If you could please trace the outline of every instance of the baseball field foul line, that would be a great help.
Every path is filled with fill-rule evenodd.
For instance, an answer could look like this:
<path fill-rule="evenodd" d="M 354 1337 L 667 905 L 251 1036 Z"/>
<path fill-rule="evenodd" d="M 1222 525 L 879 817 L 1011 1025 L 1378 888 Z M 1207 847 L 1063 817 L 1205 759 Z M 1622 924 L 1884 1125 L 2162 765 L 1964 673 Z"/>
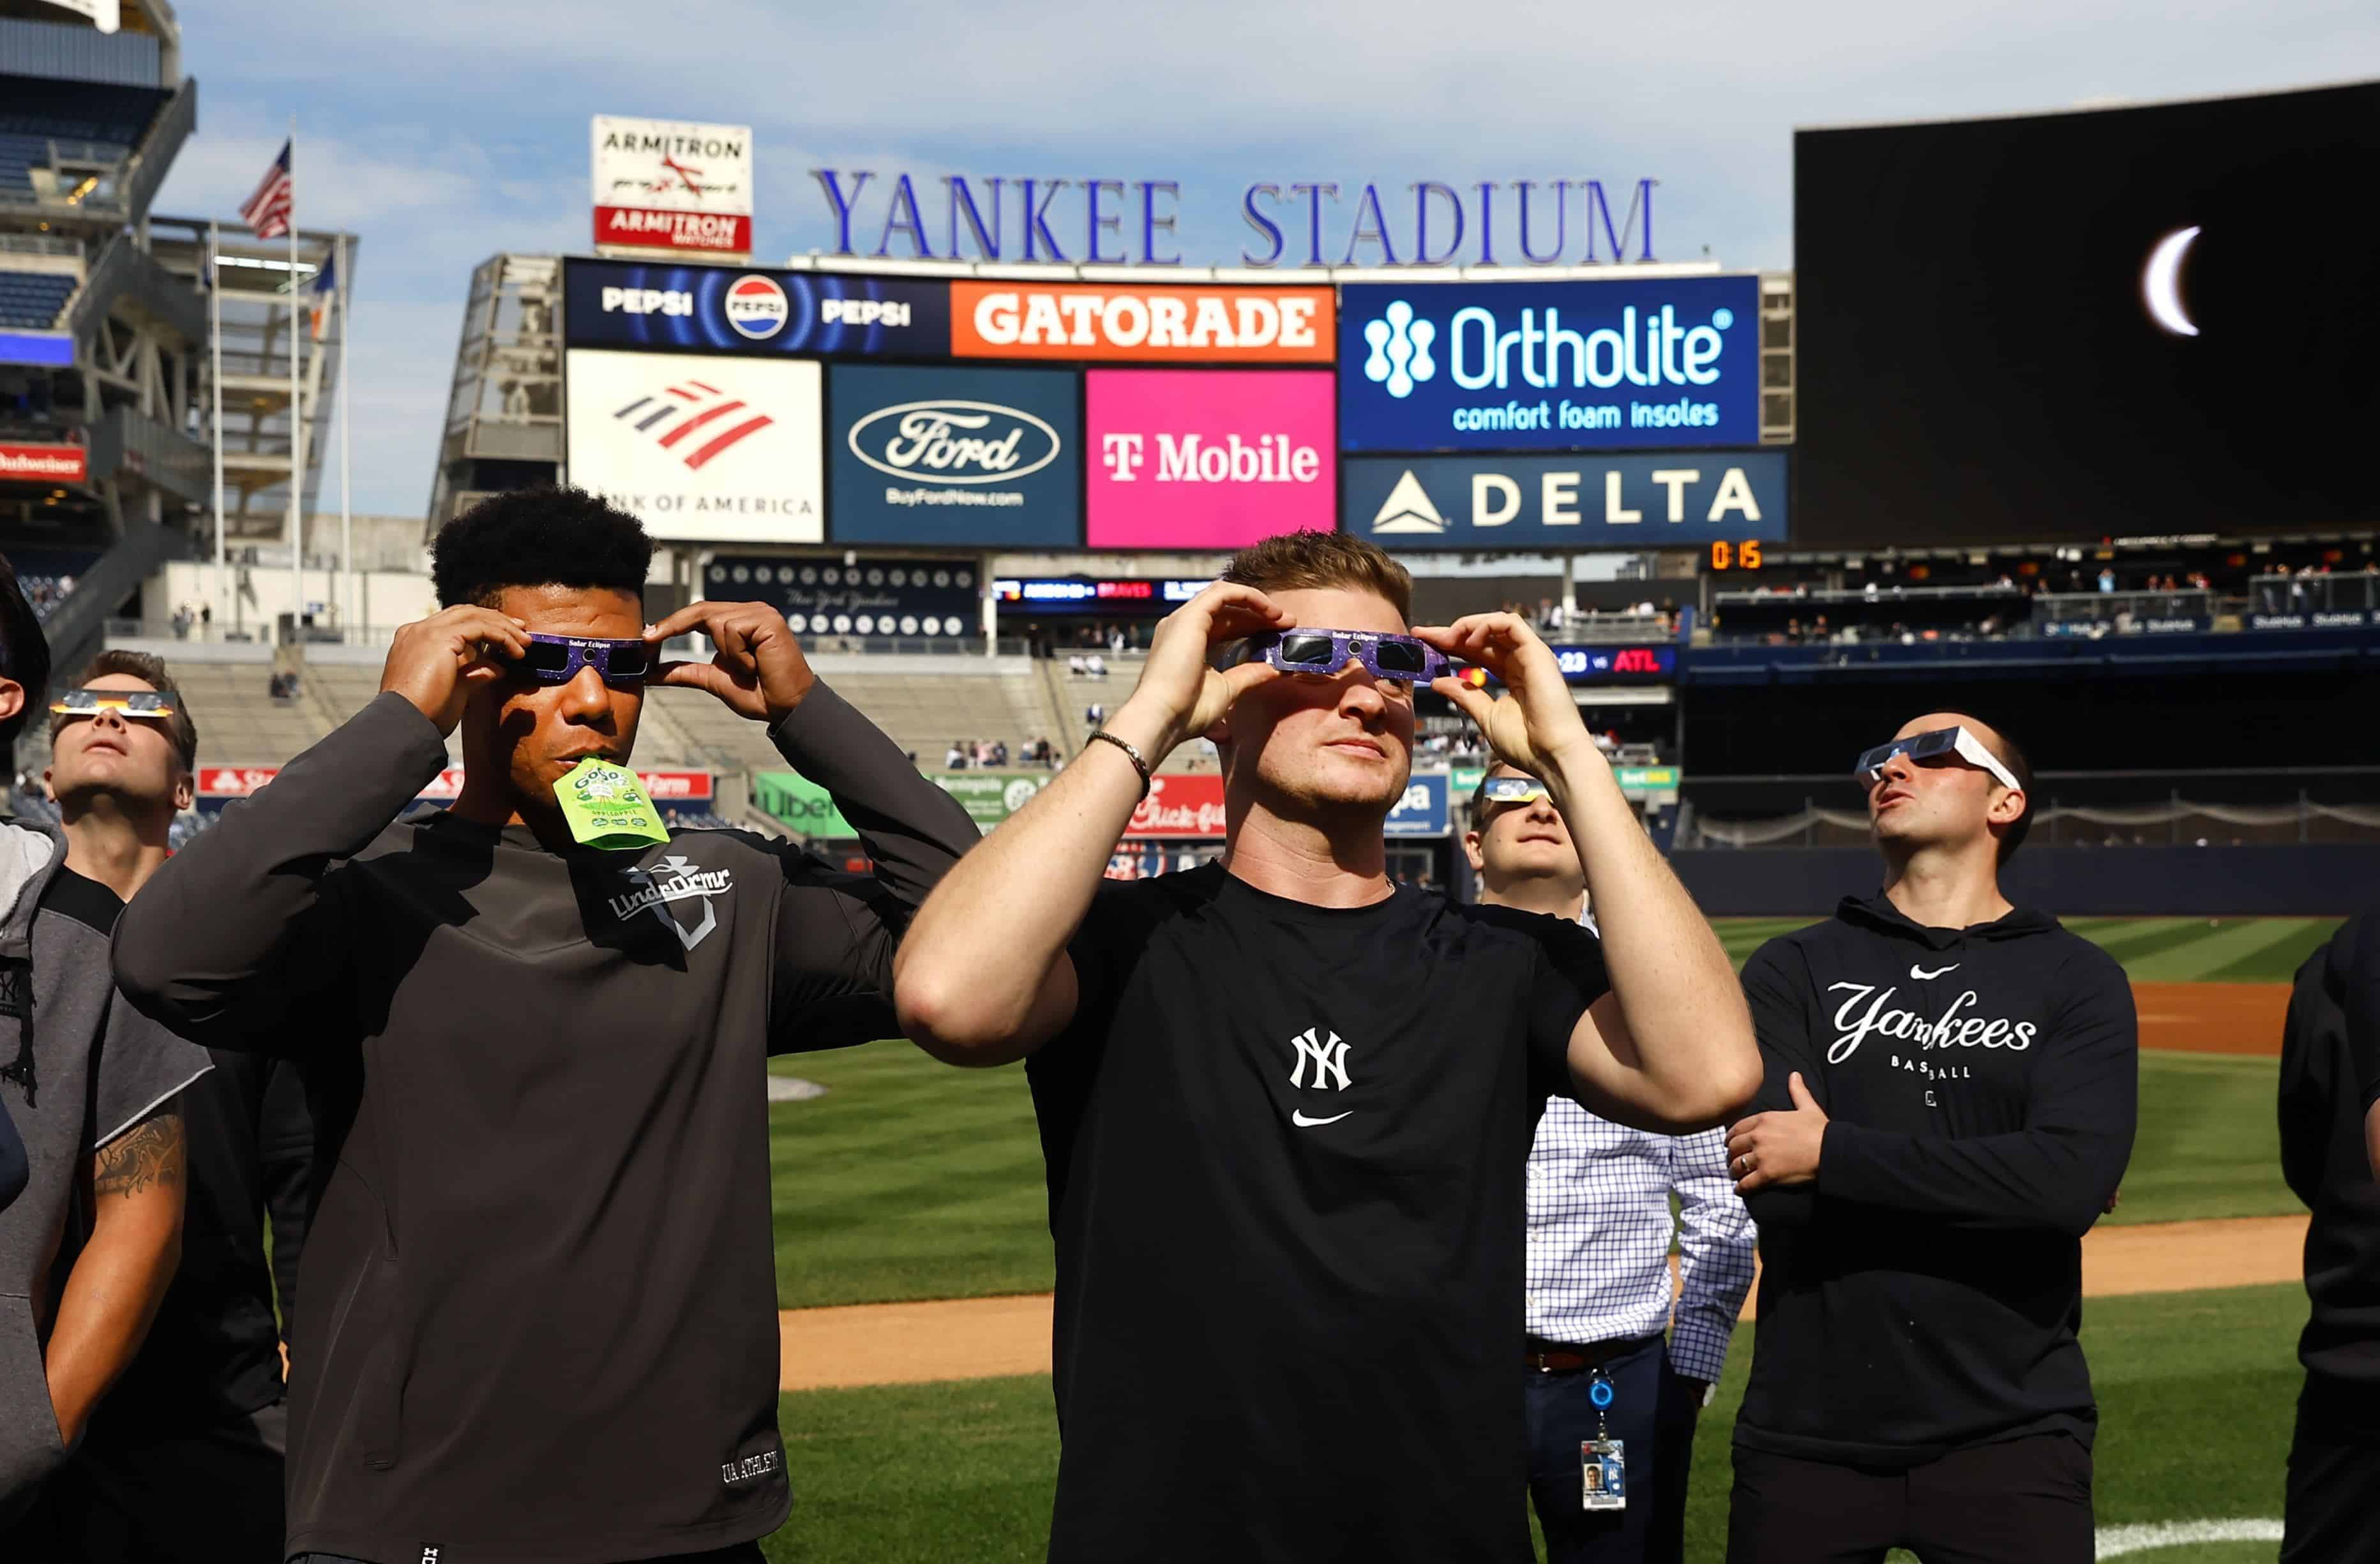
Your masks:
<path fill-rule="evenodd" d="M 781 1313 L 781 1383 L 787 1391 L 1006 1376 L 1050 1372 L 1051 1298 L 1048 1293 L 785 1311 Z M 2097 1228 L 2083 1240 L 2082 1265 L 2084 1296 L 2110 1296 L 2295 1281 L 2301 1277 L 2307 1218 L 2284 1216 Z"/>
<path fill-rule="evenodd" d="M 2284 1522 L 2277 1519 L 2237 1519 L 2119 1525 L 2099 1529 L 2095 1535 L 2095 1558 L 2104 1560 L 2192 1544 L 2235 1541 L 2277 1543 L 2284 1539 Z"/>

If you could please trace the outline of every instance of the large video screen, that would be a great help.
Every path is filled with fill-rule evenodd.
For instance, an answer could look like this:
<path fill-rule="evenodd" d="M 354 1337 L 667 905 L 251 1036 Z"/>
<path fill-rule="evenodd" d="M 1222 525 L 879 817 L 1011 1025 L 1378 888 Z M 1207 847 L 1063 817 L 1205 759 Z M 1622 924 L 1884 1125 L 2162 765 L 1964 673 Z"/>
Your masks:
<path fill-rule="evenodd" d="M 570 482 L 602 494 L 640 517 L 651 537 L 666 540 L 747 543 L 816 543 L 823 540 L 820 364 L 808 360 L 712 358 L 572 348 L 565 355 L 567 468 Z"/>
<path fill-rule="evenodd" d="M 2367 195 L 2380 169 L 2380 83 L 2265 96 L 2023 117 L 1796 134 L 1796 453 L 1792 536 L 1800 544 L 1912 545 L 2210 532 L 2292 531 L 2380 526 L 2380 494 L 2364 469 L 2380 408 L 2380 216 Z"/>

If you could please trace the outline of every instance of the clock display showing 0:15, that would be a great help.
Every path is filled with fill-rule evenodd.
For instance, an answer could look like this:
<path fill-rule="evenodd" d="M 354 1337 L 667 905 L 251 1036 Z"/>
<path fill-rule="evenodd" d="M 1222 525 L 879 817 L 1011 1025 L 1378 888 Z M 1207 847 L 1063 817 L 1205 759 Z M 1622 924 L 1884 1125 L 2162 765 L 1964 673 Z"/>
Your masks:
<path fill-rule="evenodd" d="M 1763 543 L 1757 540 L 1747 540 L 1738 542 L 1716 540 L 1708 544 L 1708 567 L 1714 573 L 1736 570 L 1758 570 L 1763 565 Z"/>

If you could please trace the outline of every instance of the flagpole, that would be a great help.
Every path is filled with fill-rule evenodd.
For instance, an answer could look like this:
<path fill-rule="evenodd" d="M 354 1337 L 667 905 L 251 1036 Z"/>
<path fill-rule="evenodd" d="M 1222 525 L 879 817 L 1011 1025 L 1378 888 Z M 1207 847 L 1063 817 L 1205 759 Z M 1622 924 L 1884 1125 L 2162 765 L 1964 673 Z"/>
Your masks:
<path fill-rule="evenodd" d="M 291 467 L 289 509 L 292 600 L 290 610 L 293 637 L 298 629 L 303 612 L 302 561 L 303 523 L 302 511 L 305 462 L 305 430 L 302 413 L 300 373 L 304 336 L 300 325 L 302 293 L 298 284 L 298 233 L 295 203 L 295 115 L 290 120 L 288 237 L 290 321 Z"/>
<path fill-rule="evenodd" d="M 227 634 L 230 618 L 230 601 L 226 591 L 225 468 L 223 437 L 222 326 L 219 224 L 211 221 L 208 257 L 212 314 L 212 459 L 213 463 L 215 596 L 216 634 Z"/>
<path fill-rule="evenodd" d="M 352 526 L 350 476 L 350 427 L 348 384 L 352 372 L 352 333 L 348 317 L 349 287 L 349 260 L 346 235 L 341 234 L 336 241 L 335 261 L 336 302 L 339 351 L 337 412 L 340 433 L 341 565 L 346 577 L 339 600 L 341 623 L 347 623 L 354 614 L 357 582 L 352 555 Z"/>

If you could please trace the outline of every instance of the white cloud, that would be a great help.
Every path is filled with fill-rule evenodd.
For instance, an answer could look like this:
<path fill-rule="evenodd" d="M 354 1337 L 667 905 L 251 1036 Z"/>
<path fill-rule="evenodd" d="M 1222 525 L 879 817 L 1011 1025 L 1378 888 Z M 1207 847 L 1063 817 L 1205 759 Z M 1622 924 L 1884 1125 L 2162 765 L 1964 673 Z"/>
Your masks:
<path fill-rule="evenodd" d="M 910 171 L 921 185 L 941 173 L 1178 179 L 1182 249 L 1192 262 L 1232 262 L 1250 235 L 1238 217 L 1239 191 L 1253 180 L 1373 180 L 1409 214 L 1410 181 L 1658 177 L 1658 250 L 1766 268 L 1791 264 L 1792 127 L 2060 108 L 2088 99 L 2156 100 L 2380 75 L 2380 25 L 2363 0 L 2177 0 L 2146 17 L 2131 0 L 2073 0 L 2022 8 L 1980 0 L 1621 7 L 1398 0 L 1303 5 L 1196 0 L 1157 9 L 1065 0 L 1035 5 L 889 0 L 860 7 L 722 0 L 677 15 L 641 0 L 415 0 L 404 5 L 292 7 L 284 0 L 225 0 L 183 16 L 188 69 L 201 79 L 201 133 L 186 148 L 159 211 L 229 217 L 300 114 L 300 218 L 358 231 L 358 461 L 362 508 L 407 511 L 423 505 L 470 268 L 498 249 L 565 250 L 588 244 L 587 116 L 597 112 L 720 119 L 756 127 L 759 249 L 769 257 L 833 243 L 827 204 L 805 171 L 815 164 Z M 1326 258 L 1343 248 L 1354 189 L 1326 226 Z M 1077 227 L 1079 197 L 1060 203 Z"/>

